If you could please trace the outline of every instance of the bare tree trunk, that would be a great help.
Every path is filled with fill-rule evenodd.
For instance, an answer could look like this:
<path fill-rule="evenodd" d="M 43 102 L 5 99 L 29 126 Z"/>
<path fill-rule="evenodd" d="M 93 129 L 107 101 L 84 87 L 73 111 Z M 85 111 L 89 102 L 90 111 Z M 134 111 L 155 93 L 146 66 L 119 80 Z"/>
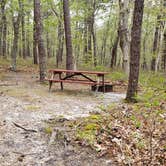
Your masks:
<path fill-rule="evenodd" d="M 34 0 L 34 15 L 36 34 L 38 47 L 39 57 L 39 63 L 40 77 L 40 81 L 44 81 L 45 80 L 46 72 L 46 55 L 44 45 L 44 41 L 42 37 L 43 25 L 42 26 L 41 13 L 41 9 L 40 0 Z"/>
<path fill-rule="evenodd" d="M 88 50 L 87 46 L 88 48 L 87 43 L 87 19 L 85 19 L 84 22 L 84 50 L 83 51 L 84 55 L 86 55 Z"/>
<path fill-rule="evenodd" d="M 64 32 L 63 25 L 61 21 L 62 20 L 59 20 L 58 27 L 58 45 L 56 53 L 56 65 L 58 68 L 59 64 L 62 64 L 63 51 L 64 43 Z"/>
<path fill-rule="evenodd" d="M 109 36 L 108 33 L 110 29 L 110 21 L 109 19 L 106 26 L 106 30 L 105 28 L 102 41 L 101 54 L 100 52 L 101 56 L 101 63 L 104 65 L 105 64 L 106 52 L 107 40 Z"/>
<path fill-rule="evenodd" d="M 7 58 L 6 49 L 7 45 L 6 47 L 7 33 L 7 20 L 5 10 L 6 1 L 4 0 L 1 2 L 3 3 L 2 12 L 2 17 L 3 27 L 2 36 L 3 34 L 2 43 L 2 56 L 5 58 Z"/>
<path fill-rule="evenodd" d="M 31 55 L 30 45 L 30 41 L 29 37 L 30 35 L 29 28 L 27 30 L 26 40 L 27 40 L 26 55 L 28 57 L 32 56 Z M 30 17 L 29 19 L 30 12 L 27 12 L 28 18 L 27 17 L 27 22 L 28 28 L 30 24 Z"/>
<path fill-rule="evenodd" d="M 93 40 L 93 60 L 95 68 L 97 65 L 97 53 L 96 49 L 97 49 L 96 39 L 95 26 L 94 28 L 95 22 L 95 16 L 96 4 L 96 0 L 93 0 L 93 6 L 92 19 L 91 18 L 92 22 L 92 31 L 91 32 Z"/>
<path fill-rule="evenodd" d="M 63 0 L 63 4 L 64 20 L 65 35 L 66 43 L 66 69 L 71 70 L 73 69 L 73 62 L 72 47 L 72 41 L 71 32 L 70 17 L 69 2 L 69 0 Z"/>
<path fill-rule="evenodd" d="M 88 41 L 87 49 L 88 57 L 92 58 L 90 57 L 92 57 L 92 33 L 93 27 L 92 16 L 90 15 L 87 20 L 87 23 L 88 29 L 87 33 L 88 37 L 87 35 L 88 39 L 87 41 Z"/>
<path fill-rule="evenodd" d="M 160 33 L 161 19 L 161 15 L 158 15 L 157 18 L 157 23 L 155 29 L 154 39 L 153 44 L 153 54 L 151 62 L 151 70 L 154 71 L 155 71 L 156 62 L 156 58 L 158 51 L 159 46 L 158 48 L 158 46 Z"/>
<path fill-rule="evenodd" d="M 37 37 L 37 32 L 36 28 L 37 24 L 36 26 L 36 20 L 34 19 L 36 19 L 34 15 L 34 17 L 33 24 L 33 60 L 34 64 L 38 64 L 38 48 L 37 50 L 38 46 Z M 34 4 L 34 14 L 35 16 L 36 15 L 35 12 L 36 12 L 35 3 Z"/>
<path fill-rule="evenodd" d="M 50 42 L 49 33 L 47 31 L 46 35 L 47 45 L 47 57 L 50 58 L 51 56 L 51 51 Z"/>
<path fill-rule="evenodd" d="M 131 35 L 131 39 L 130 54 L 130 66 L 129 81 L 128 86 L 126 99 L 127 101 L 132 102 L 136 100 L 135 97 L 137 93 L 138 84 L 139 72 L 140 57 L 141 39 L 141 35 L 142 23 L 144 7 L 144 0 L 135 0 L 134 14 L 133 19 L 133 23 Z"/>
<path fill-rule="evenodd" d="M 24 0 L 20 1 L 21 3 L 21 19 L 22 33 L 22 56 L 25 60 L 26 58 L 26 51 L 25 36 L 25 17 L 24 4 Z"/>
<path fill-rule="evenodd" d="M 161 56 L 162 52 L 161 54 L 162 50 L 163 42 L 164 34 L 164 30 L 160 29 L 161 33 L 160 31 L 159 44 L 158 45 L 159 49 L 158 47 L 158 52 L 156 60 L 155 68 L 155 72 L 157 72 L 160 67 L 159 62 L 160 64 Z"/>
<path fill-rule="evenodd" d="M 114 45 L 113 46 L 111 56 L 112 54 L 111 58 L 111 62 L 110 67 L 113 68 L 115 67 L 113 66 L 116 66 L 117 52 L 118 45 L 119 41 L 119 36 L 117 33 L 117 36 L 114 42 Z"/>
<path fill-rule="evenodd" d="M 165 29 L 163 39 L 163 48 L 162 61 L 162 67 L 163 71 L 166 71 L 166 27 Z"/>
<path fill-rule="evenodd" d="M 160 63 L 160 61 L 162 65 L 161 59 L 162 61 L 162 52 L 164 45 L 164 38 L 165 30 L 166 26 L 164 21 L 163 21 L 166 16 L 166 14 L 163 12 L 159 21 L 159 26 L 160 30 L 159 28 L 160 32 L 159 34 L 158 49 L 158 53 L 156 58 L 155 71 L 156 73 L 160 68 L 161 67 Z M 162 3 L 163 9 L 166 9 L 166 0 L 161 1 Z"/>
<path fill-rule="evenodd" d="M 94 65 L 96 68 L 97 64 L 97 57 L 96 48 L 97 50 L 96 41 L 96 35 L 94 31 L 94 29 L 92 33 L 93 41 L 93 53 Z"/>
<path fill-rule="evenodd" d="M 146 33 L 143 40 L 143 62 L 142 66 L 143 70 L 147 70 L 148 68 L 146 60 L 146 42 L 147 38 L 145 37 L 147 37 L 147 33 Z"/>
<path fill-rule="evenodd" d="M 123 57 L 123 61 L 122 66 L 126 74 L 130 73 L 129 72 L 129 36 L 128 27 L 129 11 L 129 2 L 131 1 L 127 0 L 119 0 L 119 6 L 120 10 L 119 19 L 119 32 L 120 42 L 120 46 L 122 51 Z"/>
<path fill-rule="evenodd" d="M 5 51 L 6 47 L 5 49 L 6 45 L 6 39 L 5 41 L 6 37 L 6 32 L 7 26 L 6 17 L 5 10 L 6 2 L 5 0 L 1 0 L 0 4 L 1 8 L 0 14 L 1 13 L 0 28 L 0 56 L 4 56 L 3 57 L 7 55 L 5 55 L 6 53 Z"/>
<path fill-rule="evenodd" d="M 16 71 L 16 59 L 18 50 L 18 46 L 19 32 L 19 27 L 21 19 L 21 13 L 19 9 L 18 14 L 19 15 L 15 17 L 14 15 L 13 17 L 13 22 L 14 36 L 12 49 L 11 54 L 11 69 L 12 71 Z M 19 7 L 21 7 L 21 3 L 20 0 L 18 0 L 19 4 Z"/>

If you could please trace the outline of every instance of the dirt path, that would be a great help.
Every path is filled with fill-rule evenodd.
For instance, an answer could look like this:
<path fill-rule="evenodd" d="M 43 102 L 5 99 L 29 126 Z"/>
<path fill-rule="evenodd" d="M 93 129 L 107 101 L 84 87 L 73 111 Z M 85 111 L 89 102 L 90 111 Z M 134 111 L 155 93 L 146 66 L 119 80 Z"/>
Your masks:
<path fill-rule="evenodd" d="M 103 159 L 98 159 L 94 153 L 86 149 L 82 150 L 74 145 L 70 145 L 66 146 L 63 139 L 59 140 L 55 140 L 55 136 L 58 132 L 53 132 L 54 135 L 47 137 L 45 131 L 46 125 L 44 121 L 54 118 L 59 117 L 67 119 L 71 119 L 79 117 L 88 116 L 90 112 L 96 111 L 100 111 L 99 106 L 109 104 L 112 102 L 119 102 L 125 96 L 122 94 L 116 94 L 112 93 L 106 94 L 97 94 L 90 92 L 88 88 L 77 85 L 67 85 L 66 90 L 62 92 L 55 89 L 59 89 L 58 85 L 54 85 L 51 93 L 48 92 L 48 85 L 41 85 L 36 81 L 37 79 L 35 75 L 33 76 L 22 73 L 8 73 L 1 82 L 6 86 L 0 86 L 0 157 L 0 166 L 13 166 L 18 165 L 35 166 L 46 165 L 50 166 L 55 165 L 67 165 L 71 166 L 94 165 L 108 165 L 107 161 Z M 13 124 L 15 123 L 27 129 L 32 129 L 37 132 L 32 132 L 26 131 Z"/>

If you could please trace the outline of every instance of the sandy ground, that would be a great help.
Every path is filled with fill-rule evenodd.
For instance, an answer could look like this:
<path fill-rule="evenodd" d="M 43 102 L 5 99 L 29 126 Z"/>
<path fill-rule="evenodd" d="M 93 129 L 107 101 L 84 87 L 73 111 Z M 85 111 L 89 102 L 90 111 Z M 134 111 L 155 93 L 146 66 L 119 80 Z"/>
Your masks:
<path fill-rule="evenodd" d="M 37 80 L 38 78 L 29 74 L 19 73 L 8 73 L 0 83 L 0 155 L 0 166 L 23 166 L 21 165 L 30 166 L 59 166 L 63 165 L 74 166 L 86 166 L 110 165 L 110 161 L 99 158 L 89 149 L 82 149 L 74 145 L 66 145 L 64 140 L 55 139 L 57 132 L 53 132 L 54 134 L 47 138 L 44 130 L 46 126 L 45 121 L 54 118 L 73 119 L 88 116 L 90 112 L 96 112 L 100 111 L 100 105 L 105 106 L 112 103 L 118 103 L 125 97 L 124 94 L 110 93 L 96 93 L 90 92 L 90 88 L 86 86 L 74 85 L 65 85 L 65 91 L 59 91 L 59 85 L 53 85 L 51 92 L 48 92 L 48 85 L 41 85 Z M 27 129 L 27 131 L 15 125 L 15 123 Z"/>

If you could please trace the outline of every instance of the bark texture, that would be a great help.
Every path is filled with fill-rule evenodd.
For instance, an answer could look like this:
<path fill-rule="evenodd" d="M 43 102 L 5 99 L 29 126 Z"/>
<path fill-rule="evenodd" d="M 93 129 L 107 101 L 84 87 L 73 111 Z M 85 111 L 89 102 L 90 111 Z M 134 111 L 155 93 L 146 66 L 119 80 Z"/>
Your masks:
<path fill-rule="evenodd" d="M 11 69 L 12 71 L 16 71 L 16 59 L 18 50 L 18 46 L 19 32 L 19 27 L 21 19 L 21 13 L 19 9 L 18 14 L 17 16 L 13 16 L 12 20 L 13 22 L 14 36 L 12 49 L 11 54 Z M 21 2 L 20 0 L 18 1 L 19 3 L 19 7 L 21 10 Z"/>
<path fill-rule="evenodd" d="M 42 26 L 41 13 L 41 9 L 40 0 L 34 0 L 34 15 L 36 34 L 37 42 L 38 46 L 39 58 L 39 63 L 40 77 L 40 81 L 44 81 L 45 80 L 46 72 L 46 55 L 44 45 L 44 41 L 42 37 L 43 25 Z"/>
<path fill-rule="evenodd" d="M 141 38 L 142 21 L 143 17 L 144 5 L 144 0 L 135 0 L 134 14 L 133 18 L 133 22 L 131 34 L 131 38 L 130 55 L 130 67 L 129 80 L 127 92 L 126 100 L 130 102 L 131 102 L 135 101 L 135 97 L 137 93 L 138 84 L 139 72 L 140 56 Z"/>
<path fill-rule="evenodd" d="M 21 3 L 21 19 L 22 33 L 22 56 L 25 60 L 26 56 L 26 44 L 25 41 L 26 43 L 25 29 L 25 17 L 24 4 L 24 0 L 22 0 Z"/>
<path fill-rule="evenodd" d="M 122 51 L 123 58 L 122 67 L 127 75 L 129 72 L 129 36 L 128 27 L 129 11 L 129 2 L 131 1 L 127 0 L 119 0 L 119 6 L 120 10 L 119 17 L 119 33 L 120 47 Z"/>
<path fill-rule="evenodd" d="M 113 66 L 116 66 L 117 55 L 117 51 L 119 40 L 119 36 L 118 34 L 114 42 L 111 55 L 111 62 L 110 67 L 113 68 L 115 67 Z"/>
<path fill-rule="evenodd" d="M 155 71 L 156 62 L 156 58 L 159 50 L 159 42 L 160 34 L 161 20 L 161 15 L 158 15 L 157 18 L 157 23 L 155 29 L 154 39 L 153 44 L 153 53 L 151 63 L 151 70 L 154 71 Z"/>
<path fill-rule="evenodd" d="M 70 16 L 69 1 L 67 0 L 63 0 L 63 4 L 64 20 L 65 35 L 66 45 L 66 69 L 71 70 L 73 69 L 73 57 L 72 52 L 73 54 L 72 46 L 72 42 L 71 29 L 70 20 Z"/>
<path fill-rule="evenodd" d="M 163 71 L 166 71 L 166 28 L 165 28 L 163 40 L 163 47 L 162 60 L 162 67 Z"/>
<path fill-rule="evenodd" d="M 0 27 L 0 56 L 6 57 L 6 44 L 7 28 L 7 24 L 6 13 L 5 9 L 6 3 L 8 1 L 4 0 L 1 0 L 0 5 L 1 14 Z"/>

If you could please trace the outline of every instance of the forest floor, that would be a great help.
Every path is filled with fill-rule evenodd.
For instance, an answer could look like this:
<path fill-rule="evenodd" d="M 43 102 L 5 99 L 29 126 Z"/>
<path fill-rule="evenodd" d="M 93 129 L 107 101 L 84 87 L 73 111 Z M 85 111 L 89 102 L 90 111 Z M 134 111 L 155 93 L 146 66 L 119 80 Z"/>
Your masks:
<path fill-rule="evenodd" d="M 103 107 L 112 103 L 120 103 L 125 96 L 124 93 L 108 93 L 104 94 L 91 92 L 86 86 L 74 85 L 65 85 L 66 90 L 62 91 L 59 90 L 59 85 L 54 84 L 51 93 L 48 92 L 48 84 L 41 84 L 37 81 L 38 79 L 37 74 L 33 74 L 21 71 L 17 72 L 4 71 L 1 73 L 0 90 L 0 166 L 20 166 L 24 165 L 29 166 L 38 166 L 36 165 L 51 166 L 55 165 L 58 166 L 64 165 L 69 166 L 88 166 L 110 165 L 110 160 L 105 158 L 99 157 L 96 151 L 86 145 L 82 149 L 83 144 L 76 143 L 75 139 L 73 135 L 78 124 L 73 128 L 69 130 L 68 126 L 64 126 L 68 121 L 74 122 L 76 118 L 78 123 L 80 118 L 89 116 L 92 112 L 96 114 L 100 113 L 105 108 Z"/>

